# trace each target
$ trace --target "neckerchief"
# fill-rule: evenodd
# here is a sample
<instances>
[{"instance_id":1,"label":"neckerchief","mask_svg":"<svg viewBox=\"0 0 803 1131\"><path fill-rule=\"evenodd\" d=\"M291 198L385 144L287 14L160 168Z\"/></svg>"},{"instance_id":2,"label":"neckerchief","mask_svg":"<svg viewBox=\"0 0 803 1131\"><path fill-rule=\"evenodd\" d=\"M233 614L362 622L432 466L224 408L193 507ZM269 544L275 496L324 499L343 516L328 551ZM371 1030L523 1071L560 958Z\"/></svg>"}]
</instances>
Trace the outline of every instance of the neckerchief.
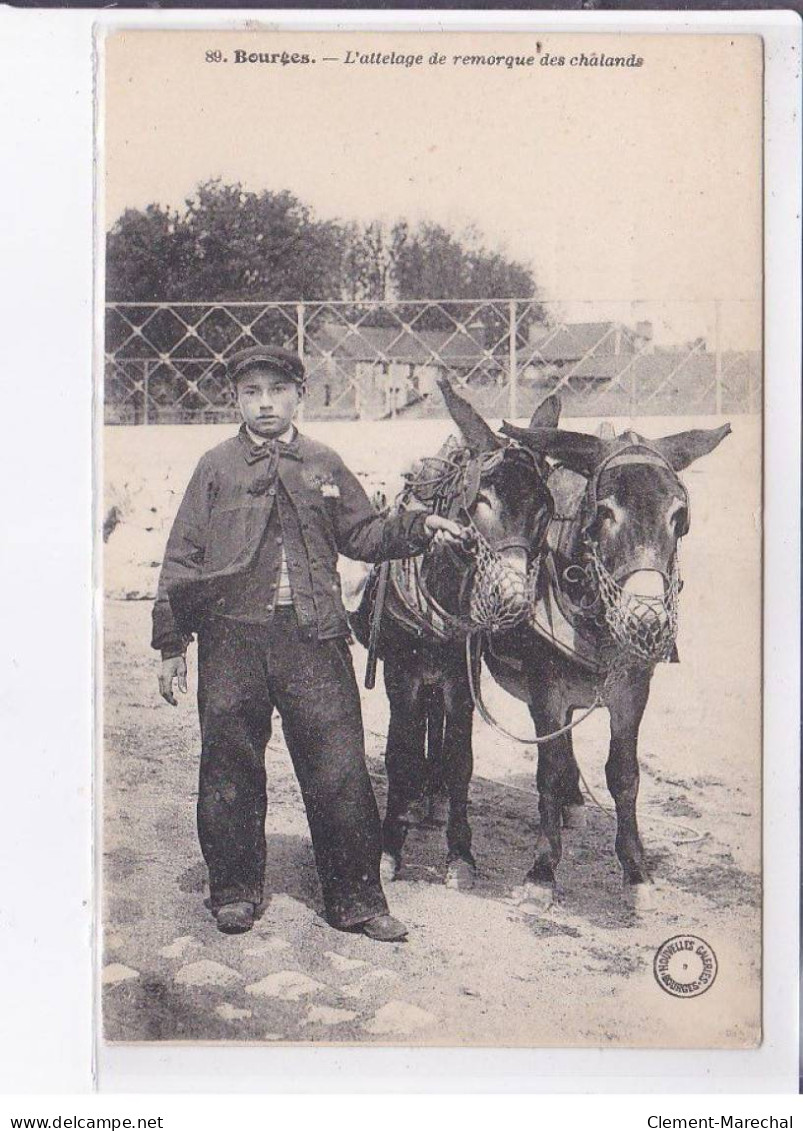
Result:
<instances>
[{"instance_id":1,"label":"neckerchief","mask_svg":"<svg viewBox=\"0 0 803 1131\"><path fill-rule=\"evenodd\" d=\"M245 448L245 457L248 463L252 463L272 457L278 462L279 457L289 457L297 460L301 459L298 440L298 431L291 427L285 435L289 434L293 437L289 440L277 439L267 439L262 442L256 442L245 424L240 428L240 436Z\"/></svg>"}]
</instances>

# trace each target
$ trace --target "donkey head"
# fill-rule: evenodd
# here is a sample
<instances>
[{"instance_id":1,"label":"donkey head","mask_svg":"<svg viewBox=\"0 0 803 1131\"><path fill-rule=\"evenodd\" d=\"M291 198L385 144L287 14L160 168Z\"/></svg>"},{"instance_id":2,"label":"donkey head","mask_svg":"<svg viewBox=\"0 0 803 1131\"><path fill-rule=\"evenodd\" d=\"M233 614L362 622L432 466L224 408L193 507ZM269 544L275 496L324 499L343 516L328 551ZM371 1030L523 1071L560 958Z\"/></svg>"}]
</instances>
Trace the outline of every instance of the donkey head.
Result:
<instances>
[{"instance_id":1,"label":"donkey head","mask_svg":"<svg viewBox=\"0 0 803 1131\"><path fill-rule=\"evenodd\" d=\"M446 378L441 377L439 384L451 416L458 427L471 457L467 470L467 478L475 477L466 496L467 510L477 529L508 566L523 574L540 551L552 509L552 498L545 481L545 461L524 446L501 439L471 404L455 390ZM540 419L531 421L532 427L547 426L554 408L551 403Z\"/></svg>"},{"instance_id":2,"label":"donkey head","mask_svg":"<svg viewBox=\"0 0 803 1131\"><path fill-rule=\"evenodd\" d=\"M518 429L506 424L502 429L541 456L547 456L588 479L581 515L581 535L594 563L603 600L619 604L626 613L629 601L642 599L642 614L656 623L646 626L660 642L674 613L665 598L674 597L677 580L676 563L678 540L690 530L689 496L677 474L699 458L713 451L730 432L728 423L717 429L689 431L649 441L632 431L614 439L549 429Z\"/></svg>"}]
</instances>

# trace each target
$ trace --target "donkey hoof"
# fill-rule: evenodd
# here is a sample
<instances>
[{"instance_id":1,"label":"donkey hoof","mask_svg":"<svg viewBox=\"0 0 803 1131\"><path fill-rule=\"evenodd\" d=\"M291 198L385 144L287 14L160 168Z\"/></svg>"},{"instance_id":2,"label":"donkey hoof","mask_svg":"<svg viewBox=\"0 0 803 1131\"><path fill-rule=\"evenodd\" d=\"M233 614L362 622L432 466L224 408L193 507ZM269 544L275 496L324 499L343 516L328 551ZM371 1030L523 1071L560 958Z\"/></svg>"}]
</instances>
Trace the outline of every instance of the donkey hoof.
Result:
<instances>
[{"instance_id":1,"label":"donkey hoof","mask_svg":"<svg viewBox=\"0 0 803 1131\"><path fill-rule=\"evenodd\" d=\"M455 859L448 864L445 882L447 888L460 891L470 891L475 886L476 878L476 869L471 863L463 859Z\"/></svg>"},{"instance_id":2,"label":"donkey hoof","mask_svg":"<svg viewBox=\"0 0 803 1131\"><path fill-rule=\"evenodd\" d=\"M563 827L567 829L582 829L586 827L587 821L587 814L585 804L564 805L562 812Z\"/></svg>"},{"instance_id":3,"label":"donkey hoof","mask_svg":"<svg viewBox=\"0 0 803 1131\"><path fill-rule=\"evenodd\" d=\"M400 869L400 860L389 853L382 853L380 864L380 878L383 883L391 883L397 879Z\"/></svg>"},{"instance_id":4,"label":"donkey hoof","mask_svg":"<svg viewBox=\"0 0 803 1131\"><path fill-rule=\"evenodd\" d=\"M631 884L625 882L624 887L626 901L637 914L655 911L655 889L652 883L646 882Z\"/></svg>"},{"instance_id":5,"label":"donkey hoof","mask_svg":"<svg viewBox=\"0 0 803 1131\"><path fill-rule=\"evenodd\" d=\"M512 891L512 898L518 910L524 914L536 917L545 914L553 906L555 899L555 890L552 884L538 884L531 882L527 882Z\"/></svg>"}]
</instances>

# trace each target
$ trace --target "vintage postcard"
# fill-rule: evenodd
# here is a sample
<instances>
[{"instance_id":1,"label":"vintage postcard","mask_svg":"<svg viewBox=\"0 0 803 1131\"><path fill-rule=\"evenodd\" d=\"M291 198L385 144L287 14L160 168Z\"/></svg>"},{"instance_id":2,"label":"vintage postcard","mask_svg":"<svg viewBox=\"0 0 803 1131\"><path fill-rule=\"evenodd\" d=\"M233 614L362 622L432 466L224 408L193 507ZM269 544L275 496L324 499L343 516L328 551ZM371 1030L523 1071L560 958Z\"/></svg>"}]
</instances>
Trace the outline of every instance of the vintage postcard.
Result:
<instances>
[{"instance_id":1,"label":"vintage postcard","mask_svg":"<svg viewBox=\"0 0 803 1131\"><path fill-rule=\"evenodd\" d=\"M742 35L105 30L98 38L99 249L105 292L102 344L103 451L102 920L103 1038L108 1041L546 1047L755 1048L762 1039L761 553L762 411L762 38Z\"/></svg>"}]
</instances>

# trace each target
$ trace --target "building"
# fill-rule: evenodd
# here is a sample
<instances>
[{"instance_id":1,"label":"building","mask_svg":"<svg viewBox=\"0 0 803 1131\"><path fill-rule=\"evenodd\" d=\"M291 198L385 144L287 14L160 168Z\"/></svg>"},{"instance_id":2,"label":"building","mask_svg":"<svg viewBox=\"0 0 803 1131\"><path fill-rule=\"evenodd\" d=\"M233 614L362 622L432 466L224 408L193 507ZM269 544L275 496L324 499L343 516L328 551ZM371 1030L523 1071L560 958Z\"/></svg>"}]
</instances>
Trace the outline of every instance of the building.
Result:
<instances>
[{"instance_id":1,"label":"building","mask_svg":"<svg viewBox=\"0 0 803 1131\"><path fill-rule=\"evenodd\" d=\"M490 380L501 368L493 353L485 347L485 329L482 325L448 330L418 330L400 325L376 327L328 322L319 330L311 332L305 342L305 362L308 373L310 407L331 415L357 416L378 418L392 416L431 396L441 373L448 373L453 380Z\"/></svg>"},{"instance_id":2,"label":"building","mask_svg":"<svg viewBox=\"0 0 803 1131\"><path fill-rule=\"evenodd\" d=\"M564 323L551 327L540 324L532 325L528 341L518 352L519 374L521 379L546 384L565 376L568 371L574 384L604 382L614 379L637 358L653 352L653 332L651 322L639 322L634 329L618 322L598 322Z\"/></svg>"}]
</instances>

